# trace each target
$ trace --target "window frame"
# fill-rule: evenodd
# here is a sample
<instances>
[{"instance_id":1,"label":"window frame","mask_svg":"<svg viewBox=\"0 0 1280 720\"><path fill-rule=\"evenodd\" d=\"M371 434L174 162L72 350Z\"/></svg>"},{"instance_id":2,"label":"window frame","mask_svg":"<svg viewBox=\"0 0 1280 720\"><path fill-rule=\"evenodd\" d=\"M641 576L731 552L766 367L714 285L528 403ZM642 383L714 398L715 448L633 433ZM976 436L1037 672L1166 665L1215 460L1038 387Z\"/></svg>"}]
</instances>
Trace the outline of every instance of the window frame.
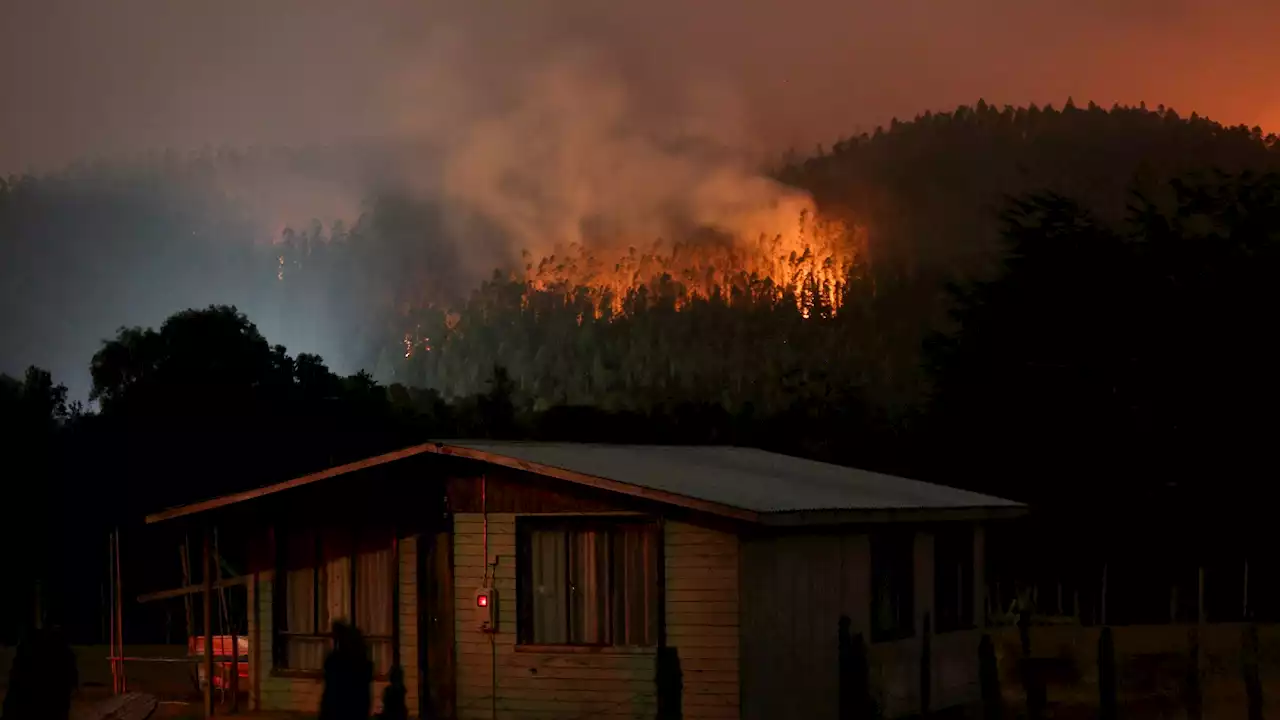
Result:
<instances>
[{"instance_id":1,"label":"window frame","mask_svg":"<svg viewBox=\"0 0 1280 720\"><path fill-rule=\"evenodd\" d=\"M516 650L525 652L547 650L562 652L652 653L665 642L665 561L662 520L644 514L618 514L614 515L518 515L516 519ZM619 527L642 527L652 535L655 550L652 569L654 578L653 590L656 596L653 640L649 644L583 643L532 643L533 597L532 593L533 551L531 536L534 531L581 532L593 530L609 532L607 605L611 612L616 602L616 572L613 549L615 534Z\"/></svg>"},{"instance_id":2,"label":"window frame","mask_svg":"<svg viewBox=\"0 0 1280 720\"><path fill-rule=\"evenodd\" d=\"M975 601L976 565L978 561L976 550L976 529L968 524L960 526L939 528L934 532L933 571L933 633L940 634L975 629L977 625L977 610ZM963 547L963 550L951 555L951 559L968 561L960 579L952 588L958 594L951 598L944 598L942 578L942 567L938 561L942 556L938 547L950 548ZM948 602L959 601L958 614L953 618L938 611L944 606L944 600Z\"/></svg>"},{"instance_id":3,"label":"window frame","mask_svg":"<svg viewBox=\"0 0 1280 720\"><path fill-rule=\"evenodd\" d=\"M910 639L916 636L917 587L916 576L916 544L918 533L915 529L894 529L875 530L869 534L869 573L870 577L869 604L871 614L870 635L872 643L892 642ZM884 628L878 625L879 581L886 560L892 563L902 559L898 555L903 549L905 544L906 571L903 576L906 590L905 622L894 628Z\"/></svg>"},{"instance_id":4,"label":"window frame","mask_svg":"<svg viewBox=\"0 0 1280 720\"><path fill-rule=\"evenodd\" d=\"M272 531L274 570L272 589L271 675L283 677L323 677L323 669L301 669L288 667L287 639L292 638L331 642L333 637L329 630L319 628L322 590L321 570L326 563L324 555L324 537L345 532L349 548L343 557L348 561L347 603L353 620L358 613L357 606L359 574L358 568L362 537L359 529L289 527L274 527ZM286 631L288 606L288 573L292 570L309 569L311 573L313 633ZM400 624L396 616L400 602L398 582L399 568L399 544L394 536L389 537L386 547L391 549L389 582L391 586L388 595L389 605L386 609L391 620L391 635L372 635L362 632L364 639L390 643L393 666L400 640ZM289 533L308 533L313 535L314 550L309 564L304 568L291 568L287 560L286 544ZM385 680L389 678L390 667L384 672L375 671L374 680Z\"/></svg>"}]
</instances>

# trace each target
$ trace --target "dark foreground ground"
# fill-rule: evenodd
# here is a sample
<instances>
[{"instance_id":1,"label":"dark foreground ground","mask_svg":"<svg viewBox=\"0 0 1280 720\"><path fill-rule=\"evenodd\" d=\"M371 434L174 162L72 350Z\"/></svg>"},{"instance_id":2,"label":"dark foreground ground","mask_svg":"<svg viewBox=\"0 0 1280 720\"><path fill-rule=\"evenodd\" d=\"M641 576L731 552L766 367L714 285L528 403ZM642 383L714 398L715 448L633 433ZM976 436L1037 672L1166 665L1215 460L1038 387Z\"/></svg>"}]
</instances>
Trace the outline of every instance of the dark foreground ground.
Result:
<instances>
[{"instance_id":1,"label":"dark foreground ground","mask_svg":"<svg viewBox=\"0 0 1280 720\"><path fill-rule=\"evenodd\" d=\"M1114 627L1119 713L1122 718L1186 719L1187 680L1190 675L1190 625ZM1092 720L1098 717L1097 653L1099 629L1066 625L1033 628L1032 657L1047 660L1053 669L1047 681L1045 720ZM161 662L185 657L185 646L127 646L125 655L156 660L128 662L125 670L129 690L153 694L161 701L152 717L162 720L202 717L203 711L194 662ZM1241 641L1244 625L1219 623L1197 630L1202 650L1201 670L1204 720L1248 718ZM82 687L77 694L73 720L89 720L94 705L111 696L112 681L106 646L75 647ZM1018 670L1020 643L1013 629L994 630L1005 708L1004 719L1026 717L1026 705ZM1259 626L1259 671L1264 698L1263 717L1280 718L1280 625ZM979 706L935 712L933 717L954 720L982 717ZM12 648L0 648L0 699L5 694ZM240 707L247 711L248 701L242 696Z\"/></svg>"}]
</instances>

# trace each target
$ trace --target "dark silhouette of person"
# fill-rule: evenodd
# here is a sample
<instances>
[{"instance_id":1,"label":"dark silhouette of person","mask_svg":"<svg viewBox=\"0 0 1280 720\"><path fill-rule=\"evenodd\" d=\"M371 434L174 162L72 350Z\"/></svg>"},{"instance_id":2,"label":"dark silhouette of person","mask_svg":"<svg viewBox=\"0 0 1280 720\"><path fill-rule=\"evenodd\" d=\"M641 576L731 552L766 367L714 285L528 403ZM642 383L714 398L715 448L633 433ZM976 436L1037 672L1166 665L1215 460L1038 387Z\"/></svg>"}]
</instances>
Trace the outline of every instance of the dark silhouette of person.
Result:
<instances>
[{"instance_id":1,"label":"dark silhouette of person","mask_svg":"<svg viewBox=\"0 0 1280 720\"><path fill-rule=\"evenodd\" d=\"M79 683L75 656L59 627L32 631L19 645L10 671L9 688L3 704L3 720L68 720L72 695Z\"/></svg>"},{"instance_id":2,"label":"dark silhouette of person","mask_svg":"<svg viewBox=\"0 0 1280 720\"><path fill-rule=\"evenodd\" d=\"M381 720L408 720L407 695L403 670L398 664L391 668L389 676L389 683L383 692L382 710L380 714Z\"/></svg>"},{"instance_id":3,"label":"dark silhouette of person","mask_svg":"<svg viewBox=\"0 0 1280 720\"><path fill-rule=\"evenodd\" d=\"M362 636L356 627L341 621L334 621L332 628L334 646L324 662L324 687L320 704L319 720L365 720L369 718L372 699L373 668Z\"/></svg>"}]
</instances>

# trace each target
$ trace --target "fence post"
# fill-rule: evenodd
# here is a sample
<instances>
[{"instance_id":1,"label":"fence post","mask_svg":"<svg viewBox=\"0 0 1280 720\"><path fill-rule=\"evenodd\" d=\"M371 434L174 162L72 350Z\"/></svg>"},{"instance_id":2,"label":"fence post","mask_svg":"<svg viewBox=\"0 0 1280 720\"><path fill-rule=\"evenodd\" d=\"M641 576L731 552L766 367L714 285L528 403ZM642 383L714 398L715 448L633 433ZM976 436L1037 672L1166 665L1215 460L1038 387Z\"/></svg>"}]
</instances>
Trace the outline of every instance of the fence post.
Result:
<instances>
[{"instance_id":1,"label":"fence post","mask_svg":"<svg viewBox=\"0 0 1280 720\"><path fill-rule=\"evenodd\" d=\"M994 644L989 634L984 633L981 638L978 650L979 658L979 670L981 693L983 709L982 714L983 720L1000 720L1003 714L1003 704L1000 686L1000 682Z\"/></svg>"},{"instance_id":2,"label":"fence post","mask_svg":"<svg viewBox=\"0 0 1280 720\"><path fill-rule=\"evenodd\" d=\"M683 679L678 650L672 647L660 647L657 654L656 681L658 698L657 717L661 720L682 720L682 710Z\"/></svg>"},{"instance_id":3,"label":"fence post","mask_svg":"<svg viewBox=\"0 0 1280 720\"><path fill-rule=\"evenodd\" d=\"M932 665L931 640L932 630L930 613L926 612L923 616L923 624L920 667L920 713L922 717L926 717L930 714L932 683Z\"/></svg>"},{"instance_id":4,"label":"fence post","mask_svg":"<svg viewBox=\"0 0 1280 720\"><path fill-rule=\"evenodd\" d=\"M1185 695L1186 712L1188 720L1201 720L1203 713L1203 701L1200 670L1200 635L1198 626L1189 629L1189 662Z\"/></svg>"},{"instance_id":5,"label":"fence post","mask_svg":"<svg viewBox=\"0 0 1280 720\"><path fill-rule=\"evenodd\" d=\"M1102 626L1098 645L1099 697L1099 720L1117 720L1116 673L1112 629L1108 626Z\"/></svg>"},{"instance_id":6,"label":"fence post","mask_svg":"<svg viewBox=\"0 0 1280 720\"><path fill-rule=\"evenodd\" d=\"M1025 694L1028 720L1041 720L1047 700L1044 684L1037 671L1037 667L1031 656L1031 646L1030 627L1032 616L1031 609L1026 602L1020 601L1019 614L1017 619L1022 650L1022 656L1020 664L1022 682Z\"/></svg>"},{"instance_id":7,"label":"fence post","mask_svg":"<svg viewBox=\"0 0 1280 720\"><path fill-rule=\"evenodd\" d=\"M1263 720L1263 694L1258 667L1259 657L1257 629L1256 624L1250 623L1243 629L1242 647L1244 680L1248 707L1248 720Z\"/></svg>"},{"instance_id":8,"label":"fence post","mask_svg":"<svg viewBox=\"0 0 1280 720\"><path fill-rule=\"evenodd\" d=\"M870 696L869 666L867 661L865 645L862 634L851 634L851 619L847 616L841 616L839 621L838 640L838 654L839 698L838 717L842 720L867 720L875 716L875 709Z\"/></svg>"}]
</instances>

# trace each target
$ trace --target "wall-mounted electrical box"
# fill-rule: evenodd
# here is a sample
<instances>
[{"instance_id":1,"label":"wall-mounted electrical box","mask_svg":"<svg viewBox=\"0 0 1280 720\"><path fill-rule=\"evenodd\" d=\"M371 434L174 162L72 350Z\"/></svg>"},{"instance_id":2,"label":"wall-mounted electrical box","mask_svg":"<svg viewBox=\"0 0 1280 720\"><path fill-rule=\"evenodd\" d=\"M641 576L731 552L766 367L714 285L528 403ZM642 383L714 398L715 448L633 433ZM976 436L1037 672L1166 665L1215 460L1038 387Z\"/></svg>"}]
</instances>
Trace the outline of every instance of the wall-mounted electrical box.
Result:
<instances>
[{"instance_id":1,"label":"wall-mounted electrical box","mask_svg":"<svg viewBox=\"0 0 1280 720\"><path fill-rule=\"evenodd\" d=\"M483 632L497 632L498 611L497 606L498 597L495 588L488 587L476 591L475 598L475 608L479 629Z\"/></svg>"}]
</instances>

